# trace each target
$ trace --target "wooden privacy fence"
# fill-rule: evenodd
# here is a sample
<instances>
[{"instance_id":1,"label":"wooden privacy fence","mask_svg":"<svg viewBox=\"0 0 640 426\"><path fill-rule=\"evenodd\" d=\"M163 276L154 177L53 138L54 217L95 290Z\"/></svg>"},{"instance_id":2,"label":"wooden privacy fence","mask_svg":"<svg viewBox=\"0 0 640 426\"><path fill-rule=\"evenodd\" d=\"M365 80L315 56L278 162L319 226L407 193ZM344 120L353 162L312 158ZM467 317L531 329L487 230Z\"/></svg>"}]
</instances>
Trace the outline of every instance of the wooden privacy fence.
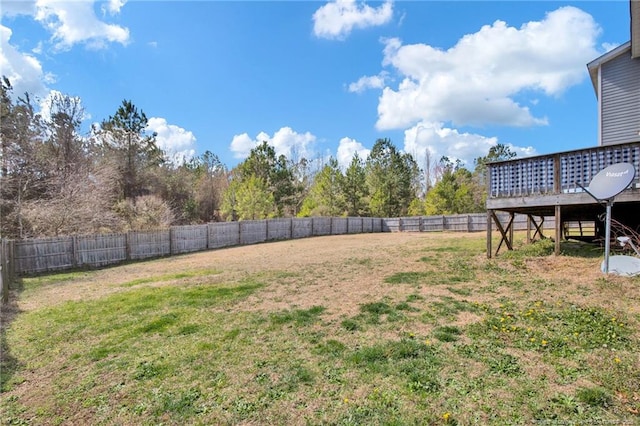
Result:
<instances>
[{"instance_id":1,"label":"wooden privacy fence","mask_svg":"<svg viewBox=\"0 0 640 426\"><path fill-rule=\"evenodd\" d=\"M14 277L86 267L91 268L107 266L131 260L140 260L220 248L271 241L330 235L385 232L419 232L442 231L476 232L486 230L488 216L484 213L473 214L392 218L349 217L284 218L262 220L216 223L200 225L178 226L163 230L109 234L68 236L14 241L3 239L0 248L0 278L2 285L2 299L6 300L9 290L16 281ZM514 230L526 230L526 215L515 215ZM553 218L544 224L546 228L553 229Z\"/></svg>"},{"instance_id":2,"label":"wooden privacy fence","mask_svg":"<svg viewBox=\"0 0 640 426\"><path fill-rule=\"evenodd\" d=\"M429 216L392 218L383 219L383 232L419 232L442 231L469 232L475 232L486 231L487 227L487 217L486 213L449 215ZM514 230L527 230L527 215L515 215L513 224ZM545 218L544 227L547 229L554 229L554 217ZM508 220L509 214L497 212L497 216L503 221ZM492 229L496 229L495 223Z\"/></svg>"},{"instance_id":3,"label":"wooden privacy fence","mask_svg":"<svg viewBox=\"0 0 640 426\"><path fill-rule=\"evenodd\" d=\"M3 253L11 254L11 263L17 276L28 275L86 267L91 268L107 266L131 260L140 260L234 246L253 244L270 241L293 239L315 236L370 232L382 232L382 219L365 217L318 217L314 218L287 218L262 220L216 223L200 225L178 226L163 230L93 235L78 235L13 241L3 240Z\"/></svg>"}]
</instances>

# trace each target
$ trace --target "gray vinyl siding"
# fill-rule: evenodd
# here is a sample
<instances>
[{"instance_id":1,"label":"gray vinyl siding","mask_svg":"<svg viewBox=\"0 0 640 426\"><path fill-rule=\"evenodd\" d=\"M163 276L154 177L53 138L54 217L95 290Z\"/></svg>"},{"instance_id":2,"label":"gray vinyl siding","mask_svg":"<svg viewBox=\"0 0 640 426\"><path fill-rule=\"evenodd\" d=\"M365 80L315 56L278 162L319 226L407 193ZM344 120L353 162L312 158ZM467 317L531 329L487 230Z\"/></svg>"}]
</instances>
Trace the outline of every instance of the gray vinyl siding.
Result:
<instances>
[{"instance_id":1,"label":"gray vinyl siding","mask_svg":"<svg viewBox=\"0 0 640 426\"><path fill-rule=\"evenodd\" d=\"M601 114L602 119L601 136L602 145L640 141L640 59L631 59L630 50L607 62L602 64L601 75L602 80L601 93Z\"/></svg>"}]
</instances>

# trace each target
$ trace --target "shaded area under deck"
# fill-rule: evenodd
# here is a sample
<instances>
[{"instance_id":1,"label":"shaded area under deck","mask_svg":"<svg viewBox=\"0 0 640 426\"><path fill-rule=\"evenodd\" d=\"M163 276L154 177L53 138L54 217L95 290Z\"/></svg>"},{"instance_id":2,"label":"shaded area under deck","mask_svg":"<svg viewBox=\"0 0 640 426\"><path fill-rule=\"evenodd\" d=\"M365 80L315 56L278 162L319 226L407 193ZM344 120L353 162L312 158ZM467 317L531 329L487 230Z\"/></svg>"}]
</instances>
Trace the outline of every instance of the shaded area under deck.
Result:
<instances>
[{"instance_id":1,"label":"shaded area under deck","mask_svg":"<svg viewBox=\"0 0 640 426\"><path fill-rule=\"evenodd\" d=\"M605 211L605 204L598 204L581 186L588 187L591 180L599 171L613 164L624 162L634 164L636 175L630 186L616 197L612 209L612 215L614 219L633 229L640 228L640 142L614 145L493 163L488 165L487 230L487 257L497 253L503 246L512 249L513 235L510 223L515 214L524 214L529 216L534 240L537 236L542 237L540 226L545 217L555 217L555 253L560 254L560 242L564 237L565 225L570 222L594 222L598 235L603 228L600 218ZM501 240L494 254L492 244L492 233L494 224L501 236ZM507 212L510 219L501 221L496 212Z\"/></svg>"}]
</instances>

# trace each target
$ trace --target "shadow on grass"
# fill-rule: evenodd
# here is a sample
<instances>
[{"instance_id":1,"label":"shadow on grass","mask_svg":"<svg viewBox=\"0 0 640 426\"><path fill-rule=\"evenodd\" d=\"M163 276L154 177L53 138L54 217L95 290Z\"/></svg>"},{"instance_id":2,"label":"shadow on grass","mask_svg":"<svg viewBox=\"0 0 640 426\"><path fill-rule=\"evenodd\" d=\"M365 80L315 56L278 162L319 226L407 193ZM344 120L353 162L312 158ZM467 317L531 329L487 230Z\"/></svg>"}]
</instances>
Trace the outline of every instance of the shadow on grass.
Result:
<instances>
[{"instance_id":1,"label":"shadow on grass","mask_svg":"<svg viewBox=\"0 0 640 426\"><path fill-rule=\"evenodd\" d=\"M504 253L504 257L513 259L535 257L543 257L553 255L555 248L555 244L552 238L544 238L546 239L536 241L529 244L524 244L517 247L512 251L508 251ZM592 243L570 240L562 240L560 246L560 252L562 256L585 258L598 258L603 256L604 248L597 243ZM611 252L613 255L617 249L612 245Z\"/></svg>"},{"instance_id":2,"label":"shadow on grass","mask_svg":"<svg viewBox=\"0 0 640 426\"><path fill-rule=\"evenodd\" d=\"M0 394L4 393L10 390L13 385L12 379L19 367L19 361L11 355L11 350L7 341L6 334L9 327L21 311L18 307L17 302L19 296L23 289L22 281L19 279L15 285L16 289L10 289L7 302L2 304L0 311Z\"/></svg>"},{"instance_id":3,"label":"shadow on grass","mask_svg":"<svg viewBox=\"0 0 640 426\"><path fill-rule=\"evenodd\" d=\"M604 248L596 243L589 243L577 241L562 241L560 247L562 256L574 257L587 258L598 258L603 256L604 252Z\"/></svg>"}]
</instances>

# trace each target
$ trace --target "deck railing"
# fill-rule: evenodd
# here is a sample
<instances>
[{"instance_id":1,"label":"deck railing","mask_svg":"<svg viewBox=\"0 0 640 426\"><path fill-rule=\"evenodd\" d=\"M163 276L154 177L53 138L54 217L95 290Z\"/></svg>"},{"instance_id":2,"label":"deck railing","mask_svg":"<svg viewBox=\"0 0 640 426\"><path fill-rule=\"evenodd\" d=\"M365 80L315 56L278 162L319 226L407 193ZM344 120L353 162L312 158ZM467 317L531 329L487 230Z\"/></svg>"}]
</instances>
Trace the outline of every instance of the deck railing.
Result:
<instances>
[{"instance_id":1,"label":"deck railing","mask_svg":"<svg viewBox=\"0 0 640 426\"><path fill-rule=\"evenodd\" d=\"M501 198L557 194L564 193L583 192L581 186L588 187L591 180L599 171L610 165L622 162L634 164L636 173L631 186L636 188L640 182L640 141L626 144L603 146L560 153L492 163L488 164L488 198Z\"/></svg>"}]
</instances>

